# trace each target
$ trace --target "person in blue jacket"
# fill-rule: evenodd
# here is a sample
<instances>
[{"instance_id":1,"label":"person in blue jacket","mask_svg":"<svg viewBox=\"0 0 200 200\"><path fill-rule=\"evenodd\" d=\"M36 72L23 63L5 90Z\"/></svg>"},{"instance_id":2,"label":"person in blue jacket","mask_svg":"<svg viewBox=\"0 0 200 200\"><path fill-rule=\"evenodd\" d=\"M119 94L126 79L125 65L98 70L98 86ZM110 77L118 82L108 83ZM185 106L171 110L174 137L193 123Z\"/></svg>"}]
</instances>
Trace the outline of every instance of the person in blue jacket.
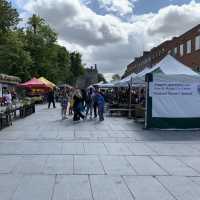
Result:
<instances>
[{"instance_id":1,"label":"person in blue jacket","mask_svg":"<svg viewBox=\"0 0 200 200\"><path fill-rule=\"evenodd\" d=\"M100 121L104 121L104 107L105 101L103 95L98 91L96 91L96 96L95 94L96 98L96 99L98 107L98 111L99 119Z\"/></svg>"}]
</instances>

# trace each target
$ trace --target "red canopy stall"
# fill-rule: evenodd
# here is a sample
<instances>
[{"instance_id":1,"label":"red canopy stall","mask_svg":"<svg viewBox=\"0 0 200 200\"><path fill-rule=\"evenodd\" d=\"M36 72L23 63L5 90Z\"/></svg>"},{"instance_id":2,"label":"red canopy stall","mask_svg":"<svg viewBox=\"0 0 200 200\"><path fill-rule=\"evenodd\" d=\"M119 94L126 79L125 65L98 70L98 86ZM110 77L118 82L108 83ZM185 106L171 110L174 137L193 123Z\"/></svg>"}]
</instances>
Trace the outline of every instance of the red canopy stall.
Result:
<instances>
[{"instance_id":1,"label":"red canopy stall","mask_svg":"<svg viewBox=\"0 0 200 200\"><path fill-rule=\"evenodd\" d=\"M18 85L19 88L23 88L31 91L31 95L30 93L31 96L47 93L50 90L52 89L47 85L45 84L41 81L36 78L34 78L24 83Z\"/></svg>"}]
</instances>

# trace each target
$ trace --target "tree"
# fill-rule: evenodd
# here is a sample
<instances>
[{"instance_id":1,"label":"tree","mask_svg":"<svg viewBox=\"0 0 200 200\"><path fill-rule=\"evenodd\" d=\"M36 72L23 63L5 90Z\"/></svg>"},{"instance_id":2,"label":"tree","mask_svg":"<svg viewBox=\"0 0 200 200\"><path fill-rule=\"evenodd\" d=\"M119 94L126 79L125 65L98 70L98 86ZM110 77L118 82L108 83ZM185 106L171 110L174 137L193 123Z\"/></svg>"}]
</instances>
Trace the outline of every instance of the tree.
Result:
<instances>
[{"instance_id":1,"label":"tree","mask_svg":"<svg viewBox=\"0 0 200 200\"><path fill-rule=\"evenodd\" d=\"M1 45L0 46L0 73L5 73L10 75L19 76L23 81L29 79L30 77L29 71L31 67L32 63L32 60L30 54L24 50L24 44L22 38L24 33L19 30L18 31L14 31L7 34L7 39L5 43Z\"/></svg>"},{"instance_id":2,"label":"tree","mask_svg":"<svg viewBox=\"0 0 200 200\"><path fill-rule=\"evenodd\" d=\"M34 76L37 77L44 76L51 81L58 83L65 83L74 84L79 76L84 73L84 67L82 61L81 54L77 52L69 52L66 48L61 46L57 44L57 33L46 23L44 19L34 14L28 21L28 25L26 29L18 28L17 25L20 19L16 9L12 8L12 5L5 0L0 0L0 73L5 73L9 75L19 76L24 82Z\"/></svg>"},{"instance_id":3,"label":"tree","mask_svg":"<svg viewBox=\"0 0 200 200\"><path fill-rule=\"evenodd\" d=\"M28 21L29 26L28 27L26 31L26 49L30 54L32 58L33 62L33 65L30 72L32 76L37 76L35 77L42 76L46 76L48 79L48 75L55 73L51 71L54 66L55 67L54 63L50 63L54 60L54 56L56 56L56 54L54 46L57 39L57 34L51 29L49 25L45 23L44 19L40 18L39 16L33 15Z\"/></svg>"},{"instance_id":4,"label":"tree","mask_svg":"<svg viewBox=\"0 0 200 200\"><path fill-rule=\"evenodd\" d=\"M82 62L81 54L77 52L73 52L71 53L70 54L70 70L72 73L72 77L71 84L75 84L78 77L84 74L84 68Z\"/></svg>"},{"instance_id":5,"label":"tree","mask_svg":"<svg viewBox=\"0 0 200 200\"><path fill-rule=\"evenodd\" d=\"M116 81L121 79L119 75L118 74L114 74L112 77L112 81Z\"/></svg>"},{"instance_id":6,"label":"tree","mask_svg":"<svg viewBox=\"0 0 200 200\"><path fill-rule=\"evenodd\" d=\"M32 18L31 16L28 20L28 25L30 25L30 27L33 31L35 35L36 34L38 29L43 25L44 25L44 19L43 19L38 16L34 14L33 13Z\"/></svg>"},{"instance_id":7,"label":"tree","mask_svg":"<svg viewBox=\"0 0 200 200\"><path fill-rule=\"evenodd\" d=\"M16 9L12 7L11 3L6 0L0 0L0 31L1 33L5 33L6 32L12 28L15 28L20 20L19 17L19 15Z\"/></svg>"},{"instance_id":8,"label":"tree","mask_svg":"<svg viewBox=\"0 0 200 200\"><path fill-rule=\"evenodd\" d=\"M98 82L102 82L106 83L107 82L103 74L99 73L98 74Z\"/></svg>"}]
</instances>

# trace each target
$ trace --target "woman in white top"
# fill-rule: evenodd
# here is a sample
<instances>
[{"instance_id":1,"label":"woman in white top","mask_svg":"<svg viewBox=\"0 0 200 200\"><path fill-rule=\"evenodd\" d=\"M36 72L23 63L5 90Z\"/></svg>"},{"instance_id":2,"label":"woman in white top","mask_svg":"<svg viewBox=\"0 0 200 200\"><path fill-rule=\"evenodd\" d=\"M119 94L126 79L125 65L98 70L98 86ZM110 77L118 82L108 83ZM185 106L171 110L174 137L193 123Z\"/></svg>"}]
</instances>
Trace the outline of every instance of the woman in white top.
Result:
<instances>
[{"instance_id":1,"label":"woman in white top","mask_svg":"<svg viewBox=\"0 0 200 200\"><path fill-rule=\"evenodd\" d=\"M4 93L4 96L6 101L6 105L10 108L12 105L12 96L10 92L8 90L5 95Z\"/></svg>"}]
</instances>

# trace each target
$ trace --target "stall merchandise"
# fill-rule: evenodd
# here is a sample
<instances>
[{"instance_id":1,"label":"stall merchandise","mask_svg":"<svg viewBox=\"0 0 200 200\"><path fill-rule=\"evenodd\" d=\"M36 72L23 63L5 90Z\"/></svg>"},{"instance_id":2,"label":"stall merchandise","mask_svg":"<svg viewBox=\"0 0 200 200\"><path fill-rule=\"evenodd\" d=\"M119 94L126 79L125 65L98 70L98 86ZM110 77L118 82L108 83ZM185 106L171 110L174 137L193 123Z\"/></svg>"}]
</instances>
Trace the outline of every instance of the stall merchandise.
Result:
<instances>
[{"instance_id":1,"label":"stall merchandise","mask_svg":"<svg viewBox=\"0 0 200 200\"><path fill-rule=\"evenodd\" d=\"M21 81L19 77L6 75L7 74L0 74L0 104L1 106L4 105L5 101L4 94L6 90L8 90L12 92L13 93L14 93L16 85L20 83L20 81Z\"/></svg>"}]
</instances>

